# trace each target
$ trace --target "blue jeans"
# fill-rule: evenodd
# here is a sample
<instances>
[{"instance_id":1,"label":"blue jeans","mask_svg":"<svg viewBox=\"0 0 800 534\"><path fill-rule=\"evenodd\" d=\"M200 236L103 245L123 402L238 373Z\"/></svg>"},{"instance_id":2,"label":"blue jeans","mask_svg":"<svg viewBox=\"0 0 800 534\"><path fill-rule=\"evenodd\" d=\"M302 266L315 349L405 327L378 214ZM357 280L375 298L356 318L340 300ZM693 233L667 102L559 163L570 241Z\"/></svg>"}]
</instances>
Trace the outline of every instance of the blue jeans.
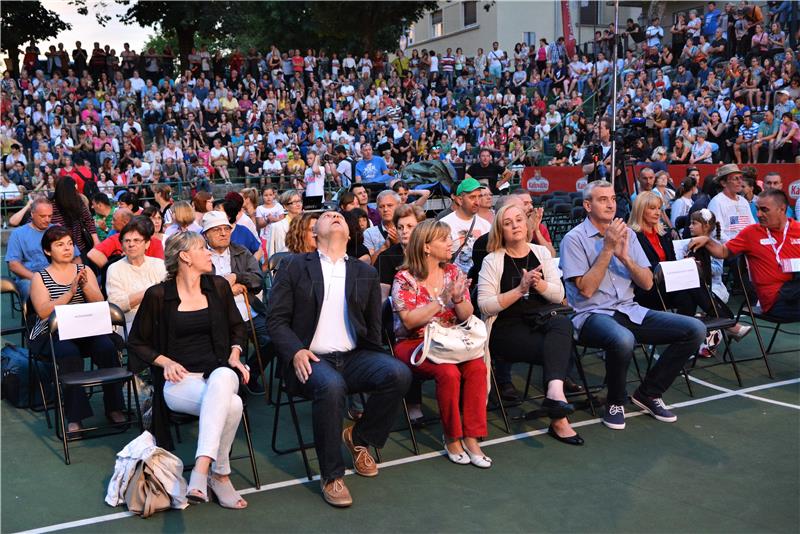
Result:
<instances>
[{"instance_id":1,"label":"blue jeans","mask_svg":"<svg viewBox=\"0 0 800 534\"><path fill-rule=\"evenodd\" d=\"M552 87L553 81L549 78L541 81L537 84L538 90L540 95L543 99L547 97L550 91L551 85Z\"/></svg>"},{"instance_id":2,"label":"blue jeans","mask_svg":"<svg viewBox=\"0 0 800 534\"><path fill-rule=\"evenodd\" d=\"M641 393L649 397L660 397L671 385L691 355L695 353L706 337L706 329L702 322L697 319L672 313L650 310L641 325L634 324L625 314L618 312L611 316L596 313L591 315L581 328L578 339L579 343L590 347L604 349L606 357L606 378L608 393L607 404L624 405L627 400L626 386L628 369L636 344L641 343L657 345L671 343L645 376L639 389Z\"/></svg>"},{"instance_id":3,"label":"blue jeans","mask_svg":"<svg viewBox=\"0 0 800 534\"><path fill-rule=\"evenodd\" d=\"M30 294L31 280L27 279L19 278L14 281L14 284L18 291L20 295L20 299L23 306L26 302Z\"/></svg>"},{"instance_id":4,"label":"blue jeans","mask_svg":"<svg viewBox=\"0 0 800 534\"><path fill-rule=\"evenodd\" d=\"M319 355L320 362L311 362L312 372L305 384L299 384L298 388L302 395L312 400L312 419L315 447L319 461L322 480L327 481L342 477L346 471L342 453L342 423L345 412L345 399L349 393L369 392L363 416L353 427L353 440L357 444L383 447L399 413L401 402L411 383L411 372L402 362L384 353L361 349L356 349L350 352ZM287 369L287 380L298 382L292 369Z\"/></svg>"}]
</instances>

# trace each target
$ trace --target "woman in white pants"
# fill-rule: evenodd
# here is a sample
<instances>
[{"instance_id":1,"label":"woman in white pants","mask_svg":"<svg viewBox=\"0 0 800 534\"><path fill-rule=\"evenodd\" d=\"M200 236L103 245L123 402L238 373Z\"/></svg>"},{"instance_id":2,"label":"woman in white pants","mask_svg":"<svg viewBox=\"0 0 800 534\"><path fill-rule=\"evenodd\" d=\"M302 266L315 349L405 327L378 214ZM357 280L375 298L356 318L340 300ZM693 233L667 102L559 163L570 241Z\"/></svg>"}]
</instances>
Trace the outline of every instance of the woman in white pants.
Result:
<instances>
[{"instance_id":1,"label":"woman in white pants","mask_svg":"<svg viewBox=\"0 0 800 534\"><path fill-rule=\"evenodd\" d=\"M248 504L235 490L230 480L229 452L242 416L242 400L237 394L240 382L249 380L249 371L239 360L246 337L244 324L234 302L233 294L242 290L238 284L230 285L226 279L212 275L211 255L202 236L193 232L185 232L170 239L165 252L166 280L146 291L132 327L129 342L133 370L149 365L154 372L153 431L160 446L170 443L167 409L199 416L198 447L186 497L192 503L207 502L210 490L223 507L240 509Z\"/></svg>"}]
</instances>

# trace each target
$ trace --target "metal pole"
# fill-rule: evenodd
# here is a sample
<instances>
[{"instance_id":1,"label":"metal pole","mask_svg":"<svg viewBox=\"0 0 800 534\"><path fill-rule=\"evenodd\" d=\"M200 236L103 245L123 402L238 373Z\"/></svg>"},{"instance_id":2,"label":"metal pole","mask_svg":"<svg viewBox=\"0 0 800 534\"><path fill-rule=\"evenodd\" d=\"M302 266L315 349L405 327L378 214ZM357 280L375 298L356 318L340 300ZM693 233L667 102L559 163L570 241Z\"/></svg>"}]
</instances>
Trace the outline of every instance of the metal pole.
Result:
<instances>
[{"instance_id":1,"label":"metal pole","mask_svg":"<svg viewBox=\"0 0 800 534\"><path fill-rule=\"evenodd\" d=\"M619 0L615 0L614 4L615 18L615 29L613 57L613 75L612 80L613 86L611 107L612 117L611 140L612 147L611 168L611 184L615 186L616 170L616 127L617 117L616 113L617 93L618 59L619 25Z\"/></svg>"}]
</instances>

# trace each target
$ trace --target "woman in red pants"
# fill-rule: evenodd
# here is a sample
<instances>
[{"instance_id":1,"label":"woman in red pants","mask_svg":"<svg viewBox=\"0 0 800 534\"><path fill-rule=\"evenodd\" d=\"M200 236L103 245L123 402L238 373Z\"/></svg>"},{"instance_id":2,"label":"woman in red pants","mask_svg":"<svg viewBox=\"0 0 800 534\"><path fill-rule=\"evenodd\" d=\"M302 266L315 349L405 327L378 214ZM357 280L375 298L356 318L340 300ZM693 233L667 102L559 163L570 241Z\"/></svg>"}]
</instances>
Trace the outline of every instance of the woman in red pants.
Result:
<instances>
[{"instance_id":1,"label":"woman in red pants","mask_svg":"<svg viewBox=\"0 0 800 534\"><path fill-rule=\"evenodd\" d=\"M410 364L412 353L423 341L424 327L432 321L437 321L444 326L453 326L469 318L474 311L469 296L468 279L456 266L450 263L452 243L450 227L440 221L429 220L421 223L414 229L405 252L405 262L395 277L392 289L392 302L395 315L394 327L398 341L395 347L395 355L411 367L414 374L423 379L434 379L440 414L444 429L444 446L449 459L456 464L473 464L482 468L491 468L492 460L481 452L479 440L487 435L486 409L488 390L487 369L482 357L458 364L437 364L425 359L418 367Z\"/></svg>"}]
</instances>

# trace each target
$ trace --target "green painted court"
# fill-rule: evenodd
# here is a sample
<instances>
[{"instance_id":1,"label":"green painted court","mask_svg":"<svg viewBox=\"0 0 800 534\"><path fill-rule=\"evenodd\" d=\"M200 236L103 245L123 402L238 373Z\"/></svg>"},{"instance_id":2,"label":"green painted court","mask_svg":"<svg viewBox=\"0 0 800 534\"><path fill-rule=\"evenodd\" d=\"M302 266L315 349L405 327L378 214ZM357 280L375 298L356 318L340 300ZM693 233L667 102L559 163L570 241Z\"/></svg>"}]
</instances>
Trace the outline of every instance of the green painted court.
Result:
<instances>
[{"instance_id":1,"label":"green painted court","mask_svg":"<svg viewBox=\"0 0 800 534\"><path fill-rule=\"evenodd\" d=\"M587 411L579 411L571 420L586 441L585 447L569 447L545 435L546 420L519 420L522 411L536 408L537 400L510 409L512 435L505 434L498 410L489 413L490 436L484 449L495 461L490 471L451 464L440 453L441 426L436 422L417 432L422 454L414 457L408 432L399 420L382 454L381 474L374 480L350 475L346 479L355 503L347 510L331 509L319 496L319 481L307 482L299 452L278 456L270 449L274 408L266 405L263 397L250 397L249 408L262 488L255 490L248 460L233 461L235 486L244 490L250 507L244 511L229 511L211 503L158 514L146 520L129 516L124 507L110 508L103 501L117 451L136 436L136 431L71 444L72 465L64 465L60 442L46 426L43 415L2 403L2 532L78 529L93 532L290 532L538 532L797 532L800 521L800 340L795 326L780 334L772 351L790 350L770 357L775 379L770 381L762 360L740 364L744 385L740 389L729 365L694 372L694 399L680 377L665 397L680 418L676 424L662 424L629 408L626 431L607 430ZM183 430L183 443L176 452L184 461L193 455L195 436L191 425ZM602 381L602 361L590 354L584 360L590 384ZM295 445L288 409L281 415L279 445ZM754 334L733 347L741 359L758 353ZM424 395L427 414L436 415L432 387L426 385ZM307 405L298 407L306 438L311 439ZM528 365L517 364L514 369L518 387L523 387ZM234 453L246 451L240 431ZM534 370L533 385L538 384L538 369ZM311 449L312 469L318 467Z\"/></svg>"}]
</instances>

